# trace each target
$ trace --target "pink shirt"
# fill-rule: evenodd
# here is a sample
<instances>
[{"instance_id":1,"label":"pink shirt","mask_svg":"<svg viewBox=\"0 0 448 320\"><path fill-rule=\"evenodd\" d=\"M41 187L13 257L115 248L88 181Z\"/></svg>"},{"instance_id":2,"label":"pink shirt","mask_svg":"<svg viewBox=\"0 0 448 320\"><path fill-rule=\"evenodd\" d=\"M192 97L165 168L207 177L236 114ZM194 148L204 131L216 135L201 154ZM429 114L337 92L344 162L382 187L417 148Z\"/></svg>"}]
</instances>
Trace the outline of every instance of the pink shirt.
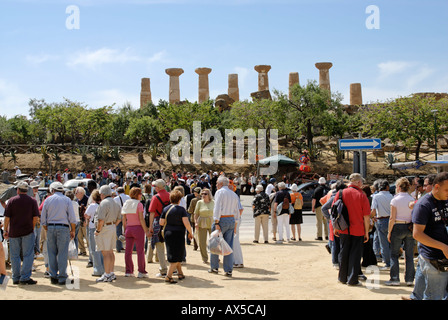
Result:
<instances>
[{"instance_id":1,"label":"pink shirt","mask_svg":"<svg viewBox=\"0 0 448 320\"><path fill-rule=\"evenodd\" d=\"M126 214L126 218L127 226L141 226L140 220L139 217L138 212L144 212L144 208L142 203L140 202L137 207L137 212L132 214Z\"/></svg>"},{"instance_id":2,"label":"pink shirt","mask_svg":"<svg viewBox=\"0 0 448 320\"><path fill-rule=\"evenodd\" d=\"M396 209L396 220L409 222L409 224L412 220L412 209L409 208L409 203L416 200L408 193L406 192L399 192L391 201L391 206L394 206Z\"/></svg>"}]
</instances>

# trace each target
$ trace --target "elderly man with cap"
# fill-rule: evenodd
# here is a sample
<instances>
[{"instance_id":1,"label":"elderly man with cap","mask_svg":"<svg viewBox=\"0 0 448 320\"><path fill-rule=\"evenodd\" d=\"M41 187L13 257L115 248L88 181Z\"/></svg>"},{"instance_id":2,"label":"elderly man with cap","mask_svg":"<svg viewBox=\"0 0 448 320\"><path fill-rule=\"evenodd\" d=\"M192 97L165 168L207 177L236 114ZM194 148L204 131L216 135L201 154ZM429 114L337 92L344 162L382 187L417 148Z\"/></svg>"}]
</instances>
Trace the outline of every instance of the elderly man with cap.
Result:
<instances>
[{"instance_id":1,"label":"elderly man with cap","mask_svg":"<svg viewBox=\"0 0 448 320\"><path fill-rule=\"evenodd\" d=\"M72 202L70 199L63 194L64 190L63 185L59 182L53 182L50 186L50 192L53 194L46 199L42 207L41 220L42 227L47 231L47 248L49 263L49 271L52 284L65 284L67 279L67 273L66 273L68 257L68 249L70 241L75 236L76 218Z\"/></svg>"},{"instance_id":2,"label":"elderly man with cap","mask_svg":"<svg viewBox=\"0 0 448 320\"><path fill-rule=\"evenodd\" d=\"M100 282L111 282L116 279L114 272L115 257L113 250L116 245L117 238L116 231L116 227L121 221L121 207L116 203L112 197L112 189L107 185L103 185L99 191L102 200L97 210L95 221L96 224L95 237L96 246L97 250L102 252L105 272L100 278L95 281Z\"/></svg>"},{"instance_id":3,"label":"elderly man with cap","mask_svg":"<svg viewBox=\"0 0 448 320\"><path fill-rule=\"evenodd\" d=\"M326 180L324 177L320 177L318 181L318 187L314 191L312 198L312 212L315 212L316 218L317 236L315 240L323 240L322 235L322 226L324 226L324 231L326 240L328 240L328 225L323 216L321 208L322 204L320 203L320 199L328 193L329 189L326 185Z\"/></svg>"},{"instance_id":4,"label":"elderly man with cap","mask_svg":"<svg viewBox=\"0 0 448 320\"><path fill-rule=\"evenodd\" d=\"M9 200L4 213L5 218L4 223L4 235L5 239L9 239L13 284L36 284L37 282L31 278L32 266L34 258L34 239L35 241L34 230L35 226L38 220L39 214L37 203L33 198L27 195L28 189L28 184L22 181L17 184L17 196L13 197ZM23 262L21 264L21 253Z\"/></svg>"}]
</instances>

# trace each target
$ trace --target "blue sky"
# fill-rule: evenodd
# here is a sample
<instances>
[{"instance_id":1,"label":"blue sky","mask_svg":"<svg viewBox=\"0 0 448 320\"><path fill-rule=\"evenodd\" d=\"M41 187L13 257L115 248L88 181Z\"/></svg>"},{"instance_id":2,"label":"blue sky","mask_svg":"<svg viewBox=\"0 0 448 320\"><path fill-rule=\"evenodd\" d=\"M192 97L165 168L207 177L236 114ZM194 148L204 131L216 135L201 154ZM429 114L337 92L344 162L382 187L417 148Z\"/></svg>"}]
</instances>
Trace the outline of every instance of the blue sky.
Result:
<instances>
[{"instance_id":1,"label":"blue sky","mask_svg":"<svg viewBox=\"0 0 448 320\"><path fill-rule=\"evenodd\" d=\"M209 67L213 69L209 77L211 99L227 91L228 73L239 73L240 100L250 99L250 93L257 90L257 73L253 67L261 63L273 66L269 74L269 87L287 93L289 72L299 72L301 84L318 79L318 71L314 66L316 62L333 62L330 72L331 90L343 94L345 103L349 103L349 83L361 82L364 103L392 98L418 92L448 92L448 2L444 0L413 1L359 0L139 0L1 0L0 7L0 114L9 117L19 114L28 115L28 102L30 98L44 99L49 102L58 102L66 98L84 103L93 108L116 103L117 108L129 101L134 108L139 107L141 77L150 77L153 102L168 100L169 78L165 73L165 68L180 67L186 72L179 78L181 99L198 100L198 75L193 71L198 67ZM66 26L66 8L71 5L79 7L80 29L70 30ZM379 10L379 29L368 29L365 24L371 13L365 13L368 5L375 5Z\"/></svg>"}]
</instances>

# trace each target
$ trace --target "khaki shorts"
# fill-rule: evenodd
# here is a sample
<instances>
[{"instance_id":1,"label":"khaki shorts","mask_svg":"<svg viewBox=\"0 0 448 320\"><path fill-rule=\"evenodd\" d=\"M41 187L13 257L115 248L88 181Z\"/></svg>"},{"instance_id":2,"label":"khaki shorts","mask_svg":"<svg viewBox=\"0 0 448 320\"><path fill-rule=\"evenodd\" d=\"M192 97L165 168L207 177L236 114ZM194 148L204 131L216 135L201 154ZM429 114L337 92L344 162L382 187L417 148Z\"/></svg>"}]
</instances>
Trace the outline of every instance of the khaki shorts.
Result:
<instances>
[{"instance_id":1,"label":"khaki shorts","mask_svg":"<svg viewBox=\"0 0 448 320\"><path fill-rule=\"evenodd\" d=\"M101 231L98 235L95 235L96 249L96 251L110 251L116 248L117 235L116 234L116 228L115 224L111 224L113 225L104 225Z\"/></svg>"}]
</instances>

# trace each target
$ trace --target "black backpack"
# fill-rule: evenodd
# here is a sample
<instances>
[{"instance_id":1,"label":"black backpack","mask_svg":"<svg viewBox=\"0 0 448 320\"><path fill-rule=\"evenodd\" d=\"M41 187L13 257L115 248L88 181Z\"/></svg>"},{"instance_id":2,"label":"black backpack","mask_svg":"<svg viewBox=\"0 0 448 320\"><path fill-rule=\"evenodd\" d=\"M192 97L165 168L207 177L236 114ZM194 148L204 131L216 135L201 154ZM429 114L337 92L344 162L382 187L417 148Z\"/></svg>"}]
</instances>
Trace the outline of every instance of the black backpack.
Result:
<instances>
[{"instance_id":1,"label":"black backpack","mask_svg":"<svg viewBox=\"0 0 448 320\"><path fill-rule=\"evenodd\" d=\"M148 199L145 205L145 206L147 209L145 211L145 222L147 227L149 227L150 221L150 217L149 206L151 199ZM158 199L162 205L162 210L159 214L159 212L156 212L160 215L165 207L169 205L170 203L169 201L165 204L162 200L159 195L155 195L154 197Z\"/></svg>"},{"instance_id":2,"label":"black backpack","mask_svg":"<svg viewBox=\"0 0 448 320\"><path fill-rule=\"evenodd\" d=\"M347 208L344 203L343 200L342 193L343 195L343 190L339 190L339 196L338 200L335 201L331 208L330 217L332 224L334 230L340 231L344 231L348 229L349 227L349 217Z\"/></svg>"}]
</instances>

